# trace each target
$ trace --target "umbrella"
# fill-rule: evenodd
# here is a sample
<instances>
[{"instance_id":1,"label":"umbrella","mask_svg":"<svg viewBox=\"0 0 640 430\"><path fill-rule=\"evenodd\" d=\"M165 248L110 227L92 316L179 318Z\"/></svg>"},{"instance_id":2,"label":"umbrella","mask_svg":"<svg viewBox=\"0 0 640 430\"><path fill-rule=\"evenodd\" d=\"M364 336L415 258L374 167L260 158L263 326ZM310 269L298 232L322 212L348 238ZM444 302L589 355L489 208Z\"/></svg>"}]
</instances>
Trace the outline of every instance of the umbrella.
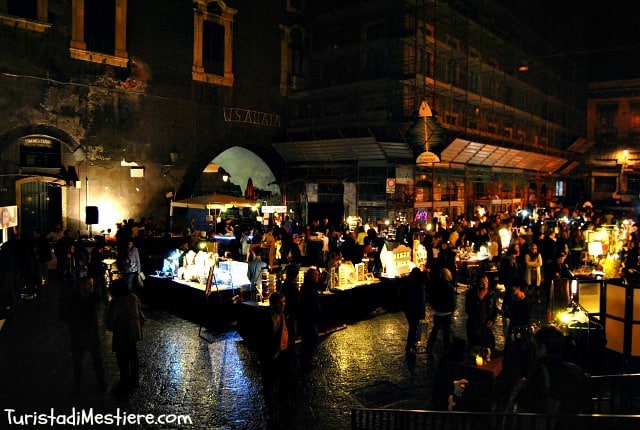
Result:
<instances>
[{"instance_id":1,"label":"umbrella","mask_svg":"<svg viewBox=\"0 0 640 430\"><path fill-rule=\"evenodd\" d=\"M209 210L214 209L223 209L235 207L243 208L258 207L257 203L244 198L214 193L214 194L199 196L177 201L171 202L171 208L176 207L180 207L198 209L205 209Z\"/></svg>"}]
</instances>

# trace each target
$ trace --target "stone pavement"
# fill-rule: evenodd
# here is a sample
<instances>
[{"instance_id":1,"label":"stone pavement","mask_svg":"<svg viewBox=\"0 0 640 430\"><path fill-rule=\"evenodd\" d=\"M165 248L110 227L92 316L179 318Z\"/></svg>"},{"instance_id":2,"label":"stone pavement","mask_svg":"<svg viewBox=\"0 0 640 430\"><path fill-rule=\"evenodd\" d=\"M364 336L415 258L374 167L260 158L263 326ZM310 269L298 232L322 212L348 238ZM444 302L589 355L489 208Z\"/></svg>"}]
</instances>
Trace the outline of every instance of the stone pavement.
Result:
<instances>
[{"instance_id":1,"label":"stone pavement","mask_svg":"<svg viewBox=\"0 0 640 430\"><path fill-rule=\"evenodd\" d=\"M263 396L257 355L247 348L232 326L216 334L205 330L199 335L199 324L174 314L159 306L145 305L144 339L138 347L142 364L139 389L125 396L117 396L110 391L98 392L88 353L85 358L84 385L80 392L74 392L68 330L57 314L57 286L48 287L38 299L19 303L12 318L8 319L0 332L0 428L21 428L9 425L6 409L15 409L17 414L49 413L52 407L56 414L70 414L74 409L99 413L115 413L119 410L130 413L159 415L164 414L189 415L192 425L166 424L143 424L120 428L155 429L268 429L267 412ZM380 311L377 315L323 336L316 355L316 367L307 372L294 371L292 403L281 417L280 429L350 429L350 409L354 407L375 407L421 409L430 408L435 361L423 353L407 361L404 351L407 324L402 312ZM113 385L118 379L118 369L111 347L111 333L104 331L104 360L108 384ZM454 319L454 335L464 337L463 293L458 295L459 304ZM496 329L499 350L504 346L500 323ZM105 425L85 425L80 428L112 428Z\"/></svg>"}]
</instances>

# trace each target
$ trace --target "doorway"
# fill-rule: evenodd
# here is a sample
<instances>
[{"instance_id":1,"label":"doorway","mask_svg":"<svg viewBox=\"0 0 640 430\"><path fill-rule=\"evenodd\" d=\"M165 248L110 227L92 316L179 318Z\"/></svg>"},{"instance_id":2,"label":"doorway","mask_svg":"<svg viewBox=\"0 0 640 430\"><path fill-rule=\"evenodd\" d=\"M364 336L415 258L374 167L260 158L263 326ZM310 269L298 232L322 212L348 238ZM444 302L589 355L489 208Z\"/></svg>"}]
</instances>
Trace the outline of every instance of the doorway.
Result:
<instances>
[{"instance_id":1,"label":"doorway","mask_svg":"<svg viewBox=\"0 0 640 430\"><path fill-rule=\"evenodd\" d=\"M23 234L29 234L34 229L38 228L45 236L56 225L62 226L62 188L59 184L37 180L28 182L24 182L19 185L20 200L20 207L19 226Z\"/></svg>"}]
</instances>

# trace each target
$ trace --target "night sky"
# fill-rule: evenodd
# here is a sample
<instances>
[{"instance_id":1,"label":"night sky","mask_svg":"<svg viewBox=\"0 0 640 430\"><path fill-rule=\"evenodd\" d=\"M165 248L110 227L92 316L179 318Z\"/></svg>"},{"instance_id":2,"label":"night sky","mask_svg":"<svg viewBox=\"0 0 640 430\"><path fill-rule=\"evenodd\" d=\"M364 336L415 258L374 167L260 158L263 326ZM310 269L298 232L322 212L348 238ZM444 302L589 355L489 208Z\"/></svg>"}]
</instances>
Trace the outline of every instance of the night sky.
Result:
<instances>
[{"instance_id":1,"label":"night sky","mask_svg":"<svg viewBox=\"0 0 640 430\"><path fill-rule=\"evenodd\" d=\"M525 22L540 30L554 47L555 51L575 60L586 61L588 81L640 78L640 0L611 0L607 2L597 2L581 0L497 0L506 8L511 10Z\"/></svg>"}]
</instances>

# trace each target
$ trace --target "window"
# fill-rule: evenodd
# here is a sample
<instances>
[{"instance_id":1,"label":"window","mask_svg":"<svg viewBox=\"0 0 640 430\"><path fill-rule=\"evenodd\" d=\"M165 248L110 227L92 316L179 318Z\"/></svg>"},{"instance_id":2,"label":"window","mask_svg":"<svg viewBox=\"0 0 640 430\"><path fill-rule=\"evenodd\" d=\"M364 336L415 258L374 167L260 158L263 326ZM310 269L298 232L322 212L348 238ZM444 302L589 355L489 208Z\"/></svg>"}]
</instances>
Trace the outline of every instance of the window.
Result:
<instances>
[{"instance_id":1,"label":"window","mask_svg":"<svg viewBox=\"0 0 640 430\"><path fill-rule=\"evenodd\" d=\"M458 39L450 36L447 36L446 41L447 45L449 45L452 49L457 50L459 50L459 44L460 44Z\"/></svg>"},{"instance_id":2,"label":"window","mask_svg":"<svg viewBox=\"0 0 640 430\"><path fill-rule=\"evenodd\" d=\"M564 181L563 181L560 180L555 182L555 196L557 197L561 197L565 196L565 192L566 186Z\"/></svg>"},{"instance_id":3,"label":"window","mask_svg":"<svg viewBox=\"0 0 640 430\"><path fill-rule=\"evenodd\" d=\"M630 103L630 129L631 133L635 135L640 134L640 103Z\"/></svg>"},{"instance_id":4,"label":"window","mask_svg":"<svg viewBox=\"0 0 640 430\"><path fill-rule=\"evenodd\" d=\"M597 120L595 132L597 136L604 137L617 137L617 131L614 125L618 110L618 105L610 103L608 104L601 104L596 106L596 116Z\"/></svg>"},{"instance_id":5,"label":"window","mask_svg":"<svg viewBox=\"0 0 640 430\"><path fill-rule=\"evenodd\" d=\"M48 19L48 0L8 0L4 1L0 1L0 24L37 32L43 32L50 28L51 24L47 23Z\"/></svg>"},{"instance_id":6,"label":"window","mask_svg":"<svg viewBox=\"0 0 640 430\"><path fill-rule=\"evenodd\" d=\"M303 29L296 27L291 28L287 26L281 25L281 75L280 84L281 94L285 95L288 89L295 90L300 90L305 88L305 70L306 66L305 45L305 34Z\"/></svg>"},{"instance_id":7,"label":"window","mask_svg":"<svg viewBox=\"0 0 640 430\"><path fill-rule=\"evenodd\" d=\"M128 63L128 55L126 47L127 0L73 0L72 5L72 37L70 45L71 58L80 60L126 68Z\"/></svg>"},{"instance_id":8,"label":"window","mask_svg":"<svg viewBox=\"0 0 640 430\"><path fill-rule=\"evenodd\" d=\"M233 30L233 18L238 11L229 7L221 0L196 0L194 12L195 16L193 65L191 77L195 80L219 85L232 86L234 78L232 64Z\"/></svg>"},{"instance_id":9,"label":"window","mask_svg":"<svg viewBox=\"0 0 640 430\"><path fill-rule=\"evenodd\" d=\"M479 75L477 71L470 71L469 74L469 90L474 93L479 93Z\"/></svg>"},{"instance_id":10,"label":"window","mask_svg":"<svg viewBox=\"0 0 640 430\"><path fill-rule=\"evenodd\" d=\"M445 122L452 125L457 125L458 123L458 115L457 113L445 112L444 118L444 122Z\"/></svg>"}]
</instances>

